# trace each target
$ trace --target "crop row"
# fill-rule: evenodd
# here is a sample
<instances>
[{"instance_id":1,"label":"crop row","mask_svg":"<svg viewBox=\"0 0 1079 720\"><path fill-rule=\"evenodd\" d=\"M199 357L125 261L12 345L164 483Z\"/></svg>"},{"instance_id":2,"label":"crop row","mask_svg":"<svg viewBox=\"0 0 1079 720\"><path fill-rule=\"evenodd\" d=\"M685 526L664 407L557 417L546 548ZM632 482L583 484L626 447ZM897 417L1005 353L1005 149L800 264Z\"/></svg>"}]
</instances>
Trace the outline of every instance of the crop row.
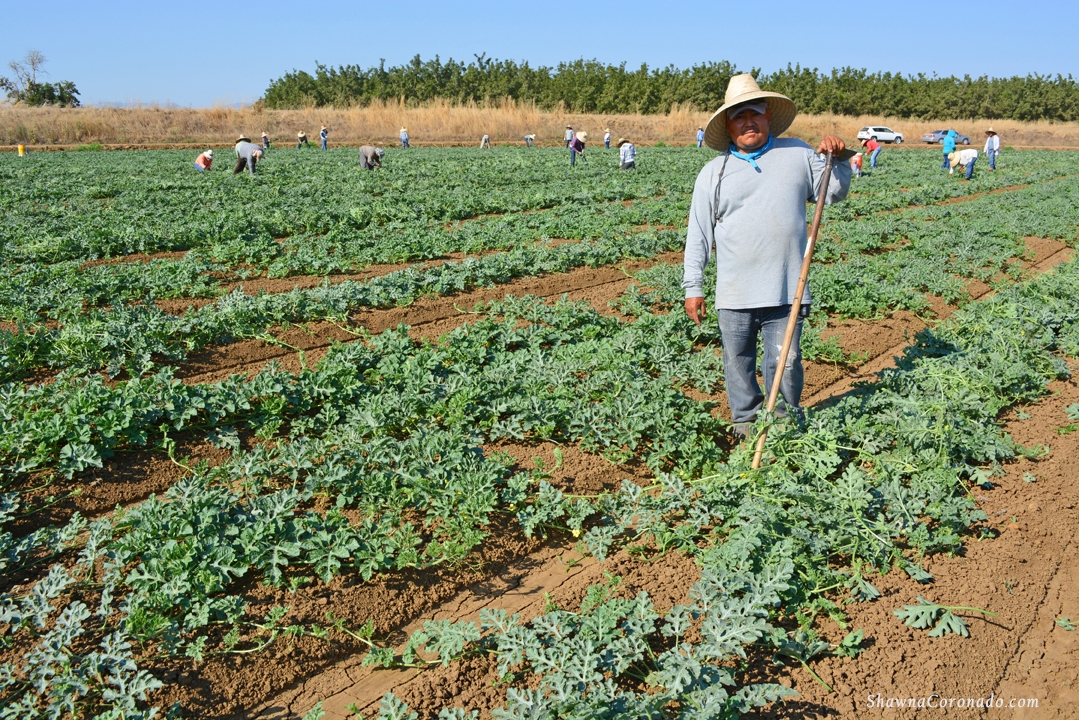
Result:
<instances>
[{"instance_id":1,"label":"crop row","mask_svg":"<svg viewBox=\"0 0 1079 720\"><path fill-rule=\"evenodd\" d=\"M124 646L137 639L164 653L192 656L259 649L281 635L340 633L372 644L372 664L407 664L423 646L448 661L464 653L494 651L517 679L511 686L506 717L523 717L531 710L598 712L599 708L711 707L734 713L783 695L775 686L736 688L734 678L716 665L756 642L805 662L833 648L814 637L811 621L819 612L838 616L843 592L862 602L877 598L872 574L902 567L918 582L931 579L917 564L919 554L956 550L964 533L985 517L974 508L967 485L989 480L996 464L1022 452L995 423L1002 407L1039 398L1048 380L1068 373L1057 352L1079 354L1079 262L1009 289L924 334L882 381L794 424L773 428L764 469L751 472L745 447L724 458L707 405L690 400L674 386L692 382L705 391L721 379L718 357L693 350L693 329L679 313L620 322L581 305L510 299L490 306L484 316L433 344L396 330L333 350L317 369L294 375L270 370L250 381L230 380L235 398L193 404L182 421L160 415L142 426L146 442L186 423L213 426L212 441L232 450L230 459L215 469L199 465L165 494L88 527L80 520L30 540L4 535L4 576L81 547L81 561L57 566L29 589L0 596L6 643L29 659L0 673L5 705L33 718L48 707L138 705L157 682L136 668ZM628 542L694 555L706 570L689 603L660 618L646 596L630 601L599 588L579 612L556 611L528 622L489 612L483 626L431 624L398 657L358 624L321 628L285 625L286 609L251 618L239 578L295 589L313 577L361 576L460 560L482 539L496 514L513 514L526 532L574 531L597 558ZM502 438L571 442L614 459L643 458L660 479L648 490L626 483L620 492L595 498L565 496L534 473L512 473L506 459L483 454L481 445ZM124 693L108 695L99 669L106 662L122 675ZM605 679L627 673L649 679L647 692ZM164 375L158 385L190 398L211 390L170 384ZM242 423L259 441L243 450L237 432ZM330 511L310 509L315 494L329 496ZM5 526L17 508L17 497L5 495ZM781 630L782 619L797 619L800 631ZM101 395L113 389L83 379ZM105 652L83 650L101 639Z\"/></svg>"}]
</instances>

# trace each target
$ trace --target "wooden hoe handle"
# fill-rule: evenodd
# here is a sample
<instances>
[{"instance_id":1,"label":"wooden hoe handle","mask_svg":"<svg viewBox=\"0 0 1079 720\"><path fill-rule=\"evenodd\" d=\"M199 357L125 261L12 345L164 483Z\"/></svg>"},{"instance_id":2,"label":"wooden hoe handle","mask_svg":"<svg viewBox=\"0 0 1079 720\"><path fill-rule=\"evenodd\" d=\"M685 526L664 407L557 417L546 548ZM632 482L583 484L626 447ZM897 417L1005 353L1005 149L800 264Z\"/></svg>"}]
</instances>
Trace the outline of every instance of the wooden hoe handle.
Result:
<instances>
[{"instance_id":1,"label":"wooden hoe handle","mask_svg":"<svg viewBox=\"0 0 1079 720\"><path fill-rule=\"evenodd\" d=\"M770 385L766 408L769 413L775 408L788 355L790 351L801 308L804 291L808 280L808 276L830 181L833 163L833 154L829 152L826 159L826 165L823 173L814 216L810 229L800 275L793 301L775 374ZM758 438L752 465L754 469L759 468L768 431L766 426Z\"/></svg>"}]
</instances>

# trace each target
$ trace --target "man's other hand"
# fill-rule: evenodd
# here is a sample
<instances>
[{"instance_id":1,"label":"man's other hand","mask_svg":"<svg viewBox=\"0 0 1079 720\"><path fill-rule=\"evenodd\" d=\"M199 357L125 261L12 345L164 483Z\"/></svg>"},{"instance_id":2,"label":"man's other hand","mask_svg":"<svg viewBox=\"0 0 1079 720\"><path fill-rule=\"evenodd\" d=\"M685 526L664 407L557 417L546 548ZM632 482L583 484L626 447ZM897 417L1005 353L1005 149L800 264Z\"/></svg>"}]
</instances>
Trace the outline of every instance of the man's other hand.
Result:
<instances>
[{"instance_id":1,"label":"man's other hand","mask_svg":"<svg viewBox=\"0 0 1079 720\"><path fill-rule=\"evenodd\" d=\"M684 305L687 314L699 327L702 321L706 316L706 311L704 298L700 297L686 298Z\"/></svg>"},{"instance_id":2,"label":"man's other hand","mask_svg":"<svg viewBox=\"0 0 1079 720\"><path fill-rule=\"evenodd\" d=\"M817 151L822 154L831 152L833 155L837 155L846 149L845 143L842 138L834 135L828 135L823 138Z\"/></svg>"}]
</instances>

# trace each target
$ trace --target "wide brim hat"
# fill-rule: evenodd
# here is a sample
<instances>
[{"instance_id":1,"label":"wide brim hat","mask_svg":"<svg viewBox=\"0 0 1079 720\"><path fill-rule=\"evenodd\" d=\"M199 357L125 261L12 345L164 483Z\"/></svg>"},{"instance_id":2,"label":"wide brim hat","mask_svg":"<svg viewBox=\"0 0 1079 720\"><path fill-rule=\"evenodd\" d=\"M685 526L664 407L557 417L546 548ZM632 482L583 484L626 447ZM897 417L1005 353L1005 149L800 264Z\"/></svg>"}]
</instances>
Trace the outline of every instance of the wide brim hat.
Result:
<instances>
[{"instance_id":1,"label":"wide brim hat","mask_svg":"<svg viewBox=\"0 0 1079 720\"><path fill-rule=\"evenodd\" d=\"M583 142L586 142L588 138L588 134L587 131L579 131L575 134L577 138Z\"/></svg>"},{"instance_id":2,"label":"wide brim hat","mask_svg":"<svg viewBox=\"0 0 1079 720\"><path fill-rule=\"evenodd\" d=\"M622 145L627 143L630 142L629 139L623 138L619 138L616 143L617 148L622 146Z\"/></svg>"},{"instance_id":3,"label":"wide brim hat","mask_svg":"<svg viewBox=\"0 0 1079 720\"><path fill-rule=\"evenodd\" d=\"M990 134L994 135L996 134L995 130L991 127L985 131L985 134L989 135Z\"/></svg>"},{"instance_id":4,"label":"wide brim hat","mask_svg":"<svg viewBox=\"0 0 1079 720\"><path fill-rule=\"evenodd\" d=\"M214 150L210 149L206 151L205 152L204 154L208 157L212 158L213 156L213 151Z\"/></svg>"},{"instance_id":5,"label":"wide brim hat","mask_svg":"<svg viewBox=\"0 0 1079 720\"><path fill-rule=\"evenodd\" d=\"M305 131L298 131L297 133L297 137L302 137L306 135Z\"/></svg>"},{"instance_id":6,"label":"wide brim hat","mask_svg":"<svg viewBox=\"0 0 1079 720\"><path fill-rule=\"evenodd\" d=\"M236 141L237 143L242 142L250 142L250 139L245 135L240 135L240 136Z\"/></svg>"},{"instance_id":7,"label":"wide brim hat","mask_svg":"<svg viewBox=\"0 0 1079 720\"><path fill-rule=\"evenodd\" d=\"M742 74L731 77L725 94L724 103L711 117L705 127L705 144L716 151L726 151L732 142L726 128L727 112L733 107L747 102L763 100L767 103L770 117L770 131L774 136L778 136L789 128L797 113L796 106L791 99L779 93L761 90L755 79L751 74Z\"/></svg>"}]
</instances>

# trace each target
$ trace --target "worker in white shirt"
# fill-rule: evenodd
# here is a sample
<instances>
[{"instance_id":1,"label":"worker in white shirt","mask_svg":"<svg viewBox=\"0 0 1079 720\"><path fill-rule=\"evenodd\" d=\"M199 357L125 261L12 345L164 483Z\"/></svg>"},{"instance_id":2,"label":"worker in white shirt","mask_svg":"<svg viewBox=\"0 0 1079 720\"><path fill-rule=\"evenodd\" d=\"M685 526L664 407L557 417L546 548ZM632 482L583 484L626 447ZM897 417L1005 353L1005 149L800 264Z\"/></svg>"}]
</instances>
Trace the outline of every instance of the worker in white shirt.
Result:
<instances>
[{"instance_id":1,"label":"worker in white shirt","mask_svg":"<svg viewBox=\"0 0 1079 720\"><path fill-rule=\"evenodd\" d=\"M988 157L989 168L991 171L995 170L995 161L1000 149L1000 139L991 126L986 132L987 138L984 149L984 154Z\"/></svg>"}]
</instances>

